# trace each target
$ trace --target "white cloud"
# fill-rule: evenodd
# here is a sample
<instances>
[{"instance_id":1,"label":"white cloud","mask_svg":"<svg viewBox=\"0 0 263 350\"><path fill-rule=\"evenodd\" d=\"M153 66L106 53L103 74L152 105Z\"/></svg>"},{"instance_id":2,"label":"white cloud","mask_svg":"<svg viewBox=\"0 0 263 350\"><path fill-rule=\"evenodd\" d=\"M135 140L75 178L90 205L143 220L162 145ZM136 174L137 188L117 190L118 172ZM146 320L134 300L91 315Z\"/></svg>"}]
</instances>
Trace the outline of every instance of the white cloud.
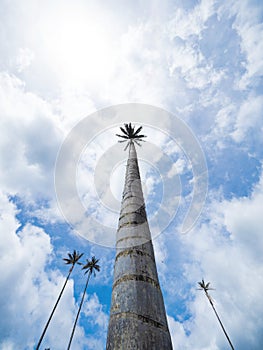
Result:
<instances>
[{"instance_id":1,"label":"white cloud","mask_svg":"<svg viewBox=\"0 0 263 350\"><path fill-rule=\"evenodd\" d=\"M210 135L206 135L206 139L216 143L219 149L223 149L226 148L228 143L233 141L244 147L248 148L251 142L254 143L255 141L260 145L262 142L262 111L263 101L262 96L252 95L248 95L248 96L238 103L227 99L223 105L218 111L215 120L215 126Z\"/></svg>"},{"instance_id":2,"label":"white cloud","mask_svg":"<svg viewBox=\"0 0 263 350\"><path fill-rule=\"evenodd\" d=\"M249 96L247 100L242 103L238 112L235 125L232 134L233 139L237 142L243 141L246 137L249 131L253 133L253 137L258 134L258 140L260 141L262 133L262 118L263 100L263 96Z\"/></svg>"},{"instance_id":3,"label":"white cloud","mask_svg":"<svg viewBox=\"0 0 263 350\"><path fill-rule=\"evenodd\" d=\"M230 201L224 201L222 204L224 215L224 223L228 231L231 232L231 237L236 246L238 246L240 250L244 251L244 255L259 262L262 258L263 242L263 238L261 228L263 224L262 210L263 194L263 176L259 183L255 187L254 191L251 196L238 199L234 198Z\"/></svg>"},{"instance_id":4,"label":"white cloud","mask_svg":"<svg viewBox=\"0 0 263 350\"><path fill-rule=\"evenodd\" d=\"M62 138L80 119L101 106L133 101L162 106L186 119L205 145L210 158L210 167L220 167L224 179L227 169L216 163L217 155L214 145L227 152L229 143L236 142L253 155L256 147L261 149L262 131L261 120L262 100L252 88L257 85L262 74L262 42L261 5L251 1L229 1L223 4L210 0L195 2L154 2L150 5L114 2L101 7L100 3L92 5L80 0L73 4L54 0L37 6L32 1L5 3L1 12L1 66L0 85L1 135L0 142L1 164L0 184L7 194L16 194L28 200L49 199L48 207L37 208L33 214L53 224L59 216L54 198L53 183L54 161ZM260 293L262 286L261 252L262 248L260 207L262 192L260 183L249 198L220 201L214 199L206 217L208 221L189 235L175 239L167 236L155 244L160 276L166 295L170 315L174 315L173 302L178 297L192 317L183 323L185 314L179 314L177 320L168 316L175 349L221 349L228 346L204 295L188 289L203 277L209 279L216 289L213 293L219 312L236 347L255 348L262 339L260 327L262 308ZM4 336L1 346L5 349L17 349L25 340L32 347L39 331L39 325L44 323L65 277L56 269L49 270L47 262L52 260L52 244L46 232L32 225L26 225L19 233L15 233L20 224L15 217L15 207L2 195L1 278L4 286L13 286L2 290L7 301L1 305L4 314L9 315L2 327ZM57 337L58 328L68 335L77 309L73 298L73 281L70 281L47 338L50 343L62 348ZM172 157L182 153L178 146L167 142L167 138L147 128L148 140L155 144L138 151L139 156L157 165L161 154L153 151L155 145ZM98 298L93 295L89 309L87 302L87 317L105 331L106 316ZM102 347L102 340L93 337L85 338L83 328L78 326L74 342L76 349L90 348L97 349ZM108 145L102 144L84 159L89 169L96 167L97 157ZM163 125L174 133L177 125L169 120L161 120L157 113L151 120L153 125ZM84 168L78 179L81 192L92 187ZM177 206L178 190L167 199L167 212L172 213ZM182 162L162 170L161 174L176 175L176 170L184 171ZM106 270L97 278L109 283L112 264L105 260ZM108 182L102 198L107 202L111 201ZM150 191L155 187L156 181L152 177L147 180ZM99 210L106 222L115 224L110 216ZM99 184L106 182L102 170L98 179ZM101 315L103 322L96 321L96 312ZM119 184L118 175L113 184L116 190ZM94 199L91 192L88 200ZM90 317L94 310L95 318Z\"/></svg>"},{"instance_id":5,"label":"white cloud","mask_svg":"<svg viewBox=\"0 0 263 350\"><path fill-rule=\"evenodd\" d=\"M187 344L184 348L207 349L221 349L227 346L227 342L212 310L204 295L195 290L198 282L203 278L211 283L215 290L210 292L215 302L215 306L235 346L241 349L246 349L251 346L255 349L259 349L263 336L261 332L261 315L263 311L263 305L261 295L261 291L263 287L262 274L262 259L263 239L260 229L263 223L261 211L263 196L262 177L250 198L243 198L220 202L216 200L211 204L207 219L209 219L208 223L204 223L192 232L175 240L174 245L183 245L184 255L179 255L174 259L174 249L171 238L166 246L168 263L177 266L176 270L183 266L183 278L191 285L188 290L183 289L177 276L177 287L169 284L174 279L171 275L164 285L164 290L168 289L177 299L182 291L188 299L186 303L188 310L193 317L181 324L169 317L172 335L174 334L175 349L180 349L183 343ZM243 324L246 324L246 332L240 333ZM190 259L186 257L189 252Z\"/></svg>"},{"instance_id":6,"label":"white cloud","mask_svg":"<svg viewBox=\"0 0 263 350\"><path fill-rule=\"evenodd\" d=\"M49 105L36 95L26 91L25 83L13 76L6 73L0 73L0 106L2 115L1 124L2 135L0 143L1 163L2 170L0 180L2 188L6 191L14 194L19 192L28 197L35 198L40 194L47 198L53 196L53 169L61 136L55 117Z\"/></svg>"},{"instance_id":7,"label":"white cloud","mask_svg":"<svg viewBox=\"0 0 263 350\"><path fill-rule=\"evenodd\" d=\"M228 102L229 103L225 103L223 107L218 111L215 120L215 127L214 132L216 135L215 139L217 139L217 143L221 146L224 147L224 135L228 135L233 131L237 113L238 113L237 106Z\"/></svg>"},{"instance_id":8,"label":"white cloud","mask_svg":"<svg viewBox=\"0 0 263 350\"><path fill-rule=\"evenodd\" d=\"M185 160L180 158L173 164L167 175L168 179L169 178L175 177L174 176L179 174L180 175L182 174L186 166L185 161Z\"/></svg>"},{"instance_id":9,"label":"white cloud","mask_svg":"<svg viewBox=\"0 0 263 350\"><path fill-rule=\"evenodd\" d=\"M204 32L207 28L206 22L212 15L216 13L214 6L214 1L203 1L191 10L185 10L179 9L175 11L175 18L171 20L168 29L168 33L173 44L169 49L169 69L171 76L175 77L178 75L183 77L186 84L185 88L196 89L215 88L219 86L222 80L226 77L226 73L224 69L218 67L214 67L213 60L206 56L202 41Z\"/></svg>"},{"instance_id":10,"label":"white cloud","mask_svg":"<svg viewBox=\"0 0 263 350\"><path fill-rule=\"evenodd\" d=\"M260 3L246 0L241 2L231 1L226 4L219 6L218 13L220 17L225 16L234 17L233 28L238 34L241 40L240 45L244 58L242 63L245 71L241 78L237 82L237 86L241 89L247 89L249 85L257 85L260 80L256 79L263 75L263 61L262 54L263 48L262 43L263 27L261 22L262 10Z\"/></svg>"},{"instance_id":11,"label":"white cloud","mask_svg":"<svg viewBox=\"0 0 263 350\"><path fill-rule=\"evenodd\" d=\"M174 51L173 49L172 62L170 68L170 72L172 75L174 71L178 68L180 68L183 75L185 75L189 70L193 69L200 64L204 59L204 58L201 53L198 49L193 47L190 43L189 43L182 45L180 44L175 46Z\"/></svg>"},{"instance_id":12,"label":"white cloud","mask_svg":"<svg viewBox=\"0 0 263 350\"><path fill-rule=\"evenodd\" d=\"M78 88L68 87L62 86L60 93L53 99L51 103L53 109L58 116L60 120L60 126L66 135L77 123L79 121L96 111L96 107L90 95L89 91Z\"/></svg>"},{"instance_id":13,"label":"white cloud","mask_svg":"<svg viewBox=\"0 0 263 350\"><path fill-rule=\"evenodd\" d=\"M1 270L0 283L6 288L2 288L1 309L1 348L9 349L26 348L32 349L36 344L41 334L42 328L47 320L55 301L64 282L65 277L56 269L50 270L45 270L48 262L51 261L53 248L50 241L50 238L41 228L28 224L16 233L21 224L15 217L17 211L14 204L11 203L5 195L1 194L0 201L1 216L0 225L1 245L0 250L1 262L0 266ZM57 337L58 331L68 335L72 326L76 308L73 297L73 284L70 279L60 304L47 332L43 344L52 343L58 349L64 349L67 342L67 337Z\"/></svg>"},{"instance_id":14,"label":"white cloud","mask_svg":"<svg viewBox=\"0 0 263 350\"><path fill-rule=\"evenodd\" d=\"M185 331L183 327L183 324L174 320L173 318L168 315L167 317L168 323L168 325L172 341L173 349L174 350L181 349L184 347L186 350L187 348L187 338L185 334Z\"/></svg>"},{"instance_id":15,"label":"white cloud","mask_svg":"<svg viewBox=\"0 0 263 350\"><path fill-rule=\"evenodd\" d=\"M201 36L202 30L206 27L206 22L210 16L214 13L214 0L203 0L198 4L191 10L186 10L179 8L175 11L174 18L170 24L170 32L173 37L177 36L183 39L183 40L188 39L191 35Z\"/></svg>"},{"instance_id":16,"label":"white cloud","mask_svg":"<svg viewBox=\"0 0 263 350\"><path fill-rule=\"evenodd\" d=\"M108 320L108 316L103 310L103 306L99 301L98 297L95 292L94 294L88 297L84 305L83 310L85 315L90 318L92 322L93 322L100 327L105 332L107 328Z\"/></svg>"},{"instance_id":17,"label":"white cloud","mask_svg":"<svg viewBox=\"0 0 263 350\"><path fill-rule=\"evenodd\" d=\"M256 24L250 27L237 28L242 39L242 48L247 57L247 62L246 69L247 71L240 82L240 87L246 87L246 85L252 83L252 78L263 75L263 60L262 58L263 44L261 39L263 34L263 24Z\"/></svg>"}]
</instances>

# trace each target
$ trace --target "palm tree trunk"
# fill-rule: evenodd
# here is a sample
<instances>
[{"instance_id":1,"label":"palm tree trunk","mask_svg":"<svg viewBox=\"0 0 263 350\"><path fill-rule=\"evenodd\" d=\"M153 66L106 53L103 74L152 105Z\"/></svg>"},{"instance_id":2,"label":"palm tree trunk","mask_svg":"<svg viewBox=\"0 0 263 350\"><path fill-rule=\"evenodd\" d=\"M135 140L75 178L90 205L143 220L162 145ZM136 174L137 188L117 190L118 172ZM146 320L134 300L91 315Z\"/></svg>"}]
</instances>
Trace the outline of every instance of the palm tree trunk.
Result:
<instances>
[{"instance_id":1,"label":"palm tree trunk","mask_svg":"<svg viewBox=\"0 0 263 350\"><path fill-rule=\"evenodd\" d=\"M36 350L39 350L39 348L46 332L50 322L56 309L59 302L63 293L69 278L74 267L74 264L70 269L67 277L62 288L57 300L55 304L48 320L43 331L36 348Z\"/></svg>"},{"instance_id":2,"label":"palm tree trunk","mask_svg":"<svg viewBox=\"0 0 263 350\"><path fill-rule=\"evenodd\" d=\"M234 348L228 335L224 327L222 322L221 321L219 316L213 304L213 303L208 296L207 296L210 303L218 320L226 337L229 343L232 350L234 350Z\"/></svg>"},{"instance_id":3,"label":"palm tree trunk","mask_svg":"<svg viewBox=\"0 0 263 350\"><path fill-rule=\"evenodd\" d=\"M75 320L71 335L67 349L68 350L70 349L71 343L72 342L75 331L75 330L79 316L82 306L86 292L88 285L91 273L91 271L90 270L88 276L87 280L82 297L81 302L79 306L78 312Z\"/></svg>"}]
</instances>

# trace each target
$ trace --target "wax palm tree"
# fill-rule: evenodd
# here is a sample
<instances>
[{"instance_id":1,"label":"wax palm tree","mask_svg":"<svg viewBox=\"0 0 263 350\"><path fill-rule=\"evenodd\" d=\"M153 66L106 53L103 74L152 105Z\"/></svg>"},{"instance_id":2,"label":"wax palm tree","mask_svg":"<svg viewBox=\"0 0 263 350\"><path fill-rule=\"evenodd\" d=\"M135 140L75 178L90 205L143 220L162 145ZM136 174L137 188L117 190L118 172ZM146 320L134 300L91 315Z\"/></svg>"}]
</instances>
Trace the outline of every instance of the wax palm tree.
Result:
<instances>
[{"instance_id":1,"label":"wax palm tree","mask_svg":"<svg viewBox=\"0 0 263 350\"><path fill-rule=\"evenodd\" d=\"M94 255L91 260L87 259L85 260L88 262L84 265L82 269L85 270L85 274L88 273L88 275L84 290L81 301L79 307L78 311L74 324L69 342L67 349L68 350L70 349L71 344L74 334L77 323L82 306L86 292L88 285L90 277L93 273L95 277L96 275L96 271L100 271L100 266L98 265L99 259L96 259Z\"/></svg>"},{"instance_id":2,"label":"wax palm tree","mask_svg":"<svg viewBox=\"0 0 263 350\"><path fill-rule=\"evenodd\" d=\"M40 346L47 329L55 311L63 293L67 283L75 265L78 264L78 265L82 265L79 261L80 259L83 255L83 253L79 254L75 249L72 254L68 253L68 258L64 258L65 264L70 265L71 265L67 276L63 286L57 300L55 304L48 320L43 331L36 348L36 350L38 350Z\"/></svg>"},{"instance_id":3,"label":"wax palm tree","mask_svg":"<svg viewBox=\"0 0 263 350\"><path fill-rule=\"evenodd\" d=\"M141 146L140 143L141 141L145 141L142 139L148 136L144 135L140 135L139 133L141 132L142 128L142 126L138 127L136 131L135 128L135 126L132 126L130 122L129 124L124 124L124 128L122 127L120 127L121 131L122 131L123 135L117 134L115 135L117 136L124 139L125 140L119 140L119 142L128 142L125 148L125 150L126 150L130 143L134 141L137 145Z\"/></svg>"},{"instance_id":4,"label":"wax palm tree","mask_svg":"<svg viewBox=\"0 0 263 350\"><path fill-rule=\"evenodd\" d=\"M204 279L202 279L202 281L198 283L201 288L197 288L200 290L204 290L205 294L209 301L218 320L227 339L229 343L232 350L234 350L234 348L229 337L217 312L214 306L213 300L212 299L208 292L208 290L213 290L213 288L210 288L210 282L206 283L205 284Z\"/></svg>"}]
</instances>

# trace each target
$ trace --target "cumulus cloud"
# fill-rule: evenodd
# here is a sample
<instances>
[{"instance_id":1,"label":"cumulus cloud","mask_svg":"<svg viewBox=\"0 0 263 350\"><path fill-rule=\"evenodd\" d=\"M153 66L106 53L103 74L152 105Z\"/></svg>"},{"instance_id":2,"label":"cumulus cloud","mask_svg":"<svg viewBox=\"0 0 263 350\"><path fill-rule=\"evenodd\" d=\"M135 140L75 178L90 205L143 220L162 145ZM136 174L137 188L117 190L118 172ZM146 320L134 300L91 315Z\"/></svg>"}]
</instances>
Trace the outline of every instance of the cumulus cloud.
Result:
<instances>
[{"instance_id":1,"label":"cumulus cloud","mask_svg":"<svg viewBox=\"0 0 263 350\"><path fill-rule=\"evenodd\" d=\"M241 349L245 349L252 345L254 349L260 349L262 335L258 312L262 313L263 307L261 296L262 282L260 278L262 273L261 254L263 246L262 236L260 232L262 225L261 205L262 199L262 178L256 186L250 198L247 197L220 202L216 200L210 204L209 222L201 224L200 228L191 233L176 240L175 244L182 245L186 255L177 254L177 269L182 266L182 278L190 283L187 290L183 289L179 279L176 289L170 285L170 281L165 282L166 277L162 277L165 289L168 288L173 297L183 299L181 292L185 293L187 309L193 317L183 323L169 317L169 322L174 340L174 348L179 349L185 344L185 348L206 349L219 349L227 347L224 337L211 308L204 295L197 291L197 282L203 278L211 283L215 290L210 292L215 301L215 305L235 346ZM170 244L167 252L168 260L172 259L173 249ZM240 334L239 330L246 323L246 332ZM162 267L159 273L166 275ZM186 258L187 252L191 255L190 259Z\"/></svg>"},{"instance_id":2,"label":"cumulus cloud","mask_svg":"<svg viewBox=\"0 0 263 350\"><path fill-rule=\"evenodd\" d=\"M8 199L5 195L1 194L1 281L1 285L7 287L2 290L1 306L2 318L1 326L2 344L5 348L9 344L11 349L20 348L33 347L39 333L38 321L42 324L47 317L50 308L58 291L57 285L61 283L62 277L58 271L54 271L53 275L44 272L44 267L51 258L52 251L52 247L49 236L41 229L31 225L27 225L20 230L20 224L15 217L16 211L14 204L10 203ZM58 340L56 345L60 346ZM15 257L15 264L12 263Z\"/></svg>"},{"instance_id":3,"label":"cumulus cloud","mask_svg":"<svg viewBox=\"0 0 263 350\"><path fill-rule=\"evenodd\" d=\"M50 236L42 229L36 226L27 224L23 227L16 217L17 211L14 203L10 202L6 195L1 194L0 203L1 218L0 223L1 245L0 249L1 257L1 273L0 284L4 286L0 305L2 317L0 326L1 332L1 349L10 349L25 348L32 349L38 341L42 331L64 282L65 278L57 268L52 268L51 264L54 258ZM70 279L43 341L43 346L53 346L57 349L64 349L68 342L77 309L73 293L74 282ZM99 313L89 315L91 322L97 322L101 327L102 315L106 325L107 316L102 310L96 295L90 300L87 313L93 306ZM87 340L83 329L78 325L74 339L74 345L76 349L82 349ZM64 337L58 337L58 333L64 333ZM92 341L99 342L97 335ZM15 257L15 265L13 262Z\"/></svg>"},{"instance_id":4,"label":"cumulus cloud","mask_svg":"<svg viewBox=\"0 0 263 350\"><path fill-rule=\"evenodd\" d=\"M61 137L61 132L55 122L55 116L47 102L43 100L36 95L26 91L25 85L20 79L6 73L1 73L0 78L0 106L3 117L1 121L2 137L0 142L1 164L2 171L0 181L4 190L14 194L18 192L22 193L30 198L35 198L40 195L48 198L52 197L53 189L53 169Z\"/></svg>"},{"instance_id":5,"label":"cumulus cloud","mask_svg":"<svg viewBox=\"0 0 263 350\"><path fill-rule=\"evenodd\" d=\"M32 348L53 304L64 278L54 259L54 251L65 251L65 245L72 246L76 241L72 232L63 231L63 244L52 226L61 219L55 199L53 176L56 155L64 136L84 117L101 107L124 102L141 102L161 106L188 122L205 150L210 177L210 189L209 202L197 228L185 236L173 236L182 215L176 215L169 229L154 241L159 274L167 307L168 319L175 349L226 349L226 342L204 295L196 291L196 282L203 277L211 281L216 290L212 292L219 312L237 348L257 348L262 341L260 326L262 310L260 295L261 253L262 248L260 206L262 199L262 181L255 186L262 156L261 91L259 84L262 74L262 5L252 1L229 1L223 4L212 0L186 2L127 3L124 7L120 2L88 4L83 1L70 2L46 1L44 5L34 6L32 1L5 3L0 15L1 42L0 83L1 136L0 141L1 166L0 183L4 193L1 197L1 280L4 296L1 310L5 320L1 325L1 345L3 349ZM160 177L169 193L158 220L150 219L154 232L158 232L177 209L181 193L183 209L188 205L194 182L180 148L183 144L173 142L158 130L145 125L148 143L138 151L139 158L149 161L160 173L159 177L142 166L142 174L149 192L145 197L151 214L155 212L160 193ZM83 202L114 230L119 203L110 190L120 196L121 173L110 181L111 171L116 154L112 153L96 175L97 187L93 187L94 171L101 157L115 141L111 134L113 128L100 137L96 137L79 159L77 174L78 193ZM77 305L73 295L76 286L71 279L47 337L47 345L65 349L66 339L57 339L57 330L69 333L75 314ZM87 299L81 319L89 321L104 338L107 316L99 289ZM102 338L91 335L86 326L77 328L74 344L76 349L90 348L103 349ZM172 117L164 119L159 111L149 120L152 125L162 127L172 136L178 136L178 120ZM101 252L106 267L96 281L109 286L112 277L113 255ZM115 198L114 218L99 206L96 190L100 191L100 200L111 205ZM104 128L106 118L89 124L90 134ZM18 213L15 203L22 198L27 212ZM60 184L68 189L70 175L65 171ZM138 110L128 116L139 124ZM112 113L107 120L114 124L119 123ZM70 211L78 218L77 206L72 205ZM45 229L37 227L38 220L47 225ZM196 149L192 146L191 154L195 160ZM170 159L163 161L163 152ZM71 147L70 154L75 152L77 148ZM251 158L256 159L251 167Z\"/></svg>"},{"instance_id":6,"label":"cumulus cloud","mask_svg":"<svg viewBox=\"0 0 263 350\"><path fill-rule=\"evenodd\" d=\"M179 8L175 11L174 15L174 19L170 22L170 32L173 37L178 36L184 40L194 35L201 36L202 31L206 26L206 22L210 16L214 13L214 0L202 0L199 4L195 5L191 10L187 9Z\"/></svg>"},{"instance_id":7,"label":"cumulus cloud","mask_svg":"<svg viewBox=\"0 0 263 350\"><path fill-rule=\"evenodd\" d=\"M262 258L263 240L261 232L262 223L262 210L261 205L263 198L263 179L261 176L260 182L256 185L252 194L250 197L244 197L239 199L233 198L230 202L224 201L222 204L222 208L224 215L224 223L228 231L231 232L231 238L240 249L244 251L245 256L251 259L254 259L259 262Z\"/></svg>"},{"instance_id":8,"label":"cumulus cloud","mask_svg":"<svg viewBox=\"0 0 263 350\"><path fill-rule=\"evenodd\" d=\"M258 136L259 140L262 132L262 114L263 100L262 96L249 96L247 100L242 103L239 110L233 132L232 131L232 136L235 141L240 142L245 139L249 132L254 134L254 137Z\"/></svg>"},{"instance_id":9,"label":"cumulus cloud","mask_svg":"<svg viewBox=\"0 0 263 350\"><path fill-rule=\"evenodd\" d=\"M167 178L171 178L175 175L178 174L182 174L186 165L185 164L185 160L183 159L178 159L172 166L167 175L169 177Z\"/></svg>"},{"instance_id":10,"label":"cumulus cloud","mask_svg":"<svg viewBox=\"0 0 263 350\"><path fill-rule=\"evenodd\" d=\"M83 310L85 315L88 317L90 317L92 322L93 322L100 327L101 327L102 330L106 331L108 319L108 315L103 311L102 306L99 301L98 297L95 293L87 299ZM95 319L94 317L95 314Z\"/></svg>"},{"instance_id":11,"label":"cumulus cloud","mask_svg":"<svg viewBox=\"0 0 263 350\"><path fill-rule=\"evenodd\" d=\"M255 2L251 7L250 2L246 1L241 4L232 3L232 10L236 15L236 19L232 27L237 31L241 39L241 48L245 56L246 60L244 63L245 72L241 79L238 86L242 89L246 89L249 84L258 84L258 77L262 76L263 72L263 61L261 53L263 49L262 42L261 38L263 34L263 26L262 26L260 14L262 10Z\"/></svg>"}]
</instances>

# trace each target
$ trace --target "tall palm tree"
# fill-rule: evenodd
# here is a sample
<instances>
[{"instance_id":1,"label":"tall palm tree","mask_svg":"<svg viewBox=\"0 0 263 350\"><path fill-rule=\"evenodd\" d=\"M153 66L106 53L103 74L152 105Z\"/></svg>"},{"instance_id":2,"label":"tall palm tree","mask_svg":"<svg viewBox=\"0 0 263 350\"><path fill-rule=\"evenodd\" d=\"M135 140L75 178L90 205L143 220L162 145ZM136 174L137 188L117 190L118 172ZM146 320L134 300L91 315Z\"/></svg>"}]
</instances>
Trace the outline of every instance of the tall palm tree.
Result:
<instances>
[{"instance_id":1,"label":"tall palm tree","mask_svg":"<svg viewBox=\"0 0 263 350\"><path fill-rule=\"evenodd\" d=\"M229 343L232 350L234 350L233 344L232 344L230 339L224 327L222 322L219 317L219 316L214 306L213 301L211 297L208 292L208 290L213 290L213 288L210 288L210 282L206 283L205 284L204 279L202 279L202 281L198 283L201 288L197 288L200 290L204 290L205 294L209 301L218 320L227 339Z\"/></svg>"},{"instance_id":2,"label":"tall palm tree","mask_svg":"<svg viewBox=\"0 0 263 350\"><path fill-rule=\"evenodd\" d=\"M98 265L99 259L96 259L94 255L91 260L87 259L85 260L88 262L84 265L82 269L85 270L85 274L88 273L88 275L84 290L81 301L79 307L78 311L74 324L69 342L67 349L68 350L70 349L71 344L74 334L77 323L82 306L86 292L88 285L90 277L92 274L93 273L95 278L96 274L96 271L100 271L100 266Z\"/></svg>"},{"instance_id":3,"label":"tall palm tree","mask_svg":"<svg viewBox=\"0 0 263 350\"><path fill-rule=\"evenodd\" d=\"M142 139L148 136L144 135L141 135L139 134L142 129L142 126L138 127L136 131L135 128L135 126L132 126L130 122L129 124L124 124L124 128L122 127L120 127L121 131L122 131L123 135L115 134L119 137L125 140L119 140L119 142L128 142L125 148L125 150L126 150L130 143L134 141L137 145L141 146L140 143L141 141L145 141Z\"/></svg>"},{"instance_id":4,"label":"tall palm tree","mask_svg":"<svg viewBox=\"0 0 263 350\"><path fill-rule=\"evenodd\" d=\"M63 286L57 300L55 304L48 320L43 331L36 348L36 350L38 350L40 346L45 334L51 320L59 302L63 293L67 283L75 265L75 264L82 265L79 261L80 259L83 255L83 253L79 254L75 249L73 252L73 254L68 253L68 258L64 258L65 264L69 265L73 265L70 268L67 276Z\"/></svg>"}]
</instances>

